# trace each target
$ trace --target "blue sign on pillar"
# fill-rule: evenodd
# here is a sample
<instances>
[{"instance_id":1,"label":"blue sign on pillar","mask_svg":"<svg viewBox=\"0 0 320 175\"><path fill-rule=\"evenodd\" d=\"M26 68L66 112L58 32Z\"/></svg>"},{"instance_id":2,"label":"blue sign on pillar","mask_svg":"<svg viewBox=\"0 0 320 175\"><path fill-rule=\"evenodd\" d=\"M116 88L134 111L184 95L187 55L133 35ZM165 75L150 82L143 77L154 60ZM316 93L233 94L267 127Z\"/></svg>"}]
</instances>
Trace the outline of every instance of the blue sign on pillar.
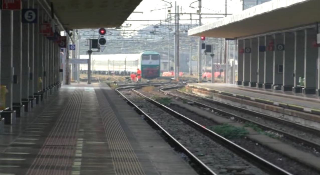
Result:
<instances>
[{"instance_id":1,"label":"blue sign on pillar","mask_svg":"<svg viewBox=\"0 0 320 175\"><path fill-rule=\"evenodd\" d=\"M266 50L266 46L259 46L259 52L265 52Z\"/></svg>"},{"instance_id":2,"label":"blue sign on pillar","mask_svg":"<svg viewBox=\"0 0 320 175\"><path fill-rule=\"evenodd\" d=\"M22 23L37 23L38 19L37 21L38 17L38 10L36 9L22 9Z\"/></svg>"},{"instance_id":3,"label":"blue sign on pillar","mask_svg":"<svg viewBox=\"0 0 320 175\"><path fill-rule=\"evenodd\" d=\"M69 50L75 50L76 48L76 46L74 45L69 45Z\"/></svg>"}]
</instances>

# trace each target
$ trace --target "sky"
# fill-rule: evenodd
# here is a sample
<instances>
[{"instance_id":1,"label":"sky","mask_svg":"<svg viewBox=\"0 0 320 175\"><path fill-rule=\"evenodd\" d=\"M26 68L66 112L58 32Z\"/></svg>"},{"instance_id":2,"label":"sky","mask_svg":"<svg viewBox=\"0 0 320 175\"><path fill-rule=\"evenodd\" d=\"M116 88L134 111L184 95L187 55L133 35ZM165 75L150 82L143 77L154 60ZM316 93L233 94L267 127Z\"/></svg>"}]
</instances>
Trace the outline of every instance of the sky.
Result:
<instances>
[{"instance_id":1,"label":"sky","mask_svg":"<svg viewBox=\"0 0 320 175\"><path fill-rule=\"evenodd\" d=\"M175 0L177 1L171 0L143 0L140 4L135 10L135 12L144 12L142 13L133 13L127 20L164 20L167 18L169 6L170 7L172 3L171 13L174 13L175 8L174 7L175 2L179 6L183 13L197 13L198 7L198 0ZM225 13L225 0L202 0L202 13ZM241 0L227 0L228 8L228 14L238 13L242 9ZM128 21L123 25L130 25L134 28L145 25L155 24L160 22L148 21L140 21L138 22ZM213 15L203 15L203 24L213 22L217 20ZM182 15L179 19L190 19L190 15ZM191 19L199 19L198 15L193 15ZM191 23L191 21L182 20L181 23ZM193 20L192 23L198 23L197 21Z\"/></svg>"}]
</instances>

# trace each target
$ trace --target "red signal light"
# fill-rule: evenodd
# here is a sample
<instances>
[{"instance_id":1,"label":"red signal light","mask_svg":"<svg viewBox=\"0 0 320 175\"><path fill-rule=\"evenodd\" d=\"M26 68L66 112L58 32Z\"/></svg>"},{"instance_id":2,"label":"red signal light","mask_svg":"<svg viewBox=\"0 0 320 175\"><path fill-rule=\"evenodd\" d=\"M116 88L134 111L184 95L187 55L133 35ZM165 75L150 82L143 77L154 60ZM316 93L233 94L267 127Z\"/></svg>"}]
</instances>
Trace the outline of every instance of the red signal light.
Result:
<instances>
[{"instance_id":1,"label":"red signal light","mask_svg":"<svg viewBox=\"0 0 320 175\"><path fill-rule=\"evenodd\" d=\"M201 36L201 40L205 40L206 39L205 36Z\"/></svg>"},{"instance_id":2,"label":"red signal light","mask_svg":"<svg viewBox=\"0 0 320 175\"><path fill-rule=\"evenodd\" d=\"M106 33L106 29L102 28L99 29L99 34L101 35L105 35Z\"/></svg>"}]
</instances>

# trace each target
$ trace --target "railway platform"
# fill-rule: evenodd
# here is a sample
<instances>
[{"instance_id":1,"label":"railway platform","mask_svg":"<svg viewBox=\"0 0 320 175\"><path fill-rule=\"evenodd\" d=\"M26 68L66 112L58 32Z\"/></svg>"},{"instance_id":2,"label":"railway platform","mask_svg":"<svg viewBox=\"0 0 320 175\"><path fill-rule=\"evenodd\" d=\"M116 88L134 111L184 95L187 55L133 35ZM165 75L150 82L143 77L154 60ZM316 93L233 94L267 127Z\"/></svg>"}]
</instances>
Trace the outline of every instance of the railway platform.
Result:
<instances>
[{"instance_id":1,"label":"railway platform","mask_svg":"<svg viewBox=\"0 0 320 175\"><path fill-rule=\"evenodd\" d=\"M193 83L188 85L189 87L193 87L210 91L218 93L222 95L229 96L240 99L245 99L251 101L277 106L291 108L289 109L300 111L311 113L319 115L320 113L320 98L316 95L311 95L297 94L290 92L286 92L275 90L267 90L248 87L241 87L236 85L217 83L212 84L210 83Z\"/></svg>"},{"instance_id":2,"label":"railway platform","mask_svg":"<svg viewBox=\"0 0 320 175\"><path fill-rule=\"evenodd\" d=\"M67 86L63 86L57 93L53 95L43 104L24 117L18 118L14 125L5 125L2 129L0 135L0 174L10 175L35 174L75 174L101 174L136 175L140 174L144 175L180 175L192 175L196 173L186 161L167 144L161 136L144 121L142 117L138 114L114 91L105 85L97 84L90 85L80 84Z\"/></svg>"}]
</instances>

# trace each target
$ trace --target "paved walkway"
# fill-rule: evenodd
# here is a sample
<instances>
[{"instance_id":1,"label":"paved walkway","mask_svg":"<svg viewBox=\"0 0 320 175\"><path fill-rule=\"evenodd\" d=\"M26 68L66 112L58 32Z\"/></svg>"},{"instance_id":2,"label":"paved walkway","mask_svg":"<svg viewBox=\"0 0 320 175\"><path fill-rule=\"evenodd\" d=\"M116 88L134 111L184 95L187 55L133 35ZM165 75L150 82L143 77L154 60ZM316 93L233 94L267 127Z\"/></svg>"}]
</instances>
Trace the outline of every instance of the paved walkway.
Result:
<instances>
[{"instance_id":1,"label":"paved walkway","mask_svg":"<svg viewBox=\"0 0 320 175\"><path fill-rule=\"evenodd\" d=\"M320 98L315 95L310 95L294 94L291 92L284 92L276 90L266 90L254 88L238 86L234 85L226 84L221 84L217 83L213 84L209 83L196 83L192 84L188 84L190 85L202 87L230 93L240 95L242 95L254 98L258 98L267 100L280 103L289 104L306 108L317 109L315 110L320 110Z\"/></svg>"},{"instance_id":2,"label":"paved walkway","mask_svg":"<svg viewBox=\"0 0 320 175\"><path fill-rule=\"evenodd\" d=\"M178 174L191 175L196 174L194 171L146 122L112 90L108 87L95 84L89 86L80 84L72 86L64 86L58 93L53 96L43 105L38 107L26 117L19 119L16 125L10 126L5 126L3 133L0 133L0 175L37 174L50 174L54 175L73 174L81 174L136 175L140 174L153 175L166 175Z\"/></svg>"}]
</instances>

